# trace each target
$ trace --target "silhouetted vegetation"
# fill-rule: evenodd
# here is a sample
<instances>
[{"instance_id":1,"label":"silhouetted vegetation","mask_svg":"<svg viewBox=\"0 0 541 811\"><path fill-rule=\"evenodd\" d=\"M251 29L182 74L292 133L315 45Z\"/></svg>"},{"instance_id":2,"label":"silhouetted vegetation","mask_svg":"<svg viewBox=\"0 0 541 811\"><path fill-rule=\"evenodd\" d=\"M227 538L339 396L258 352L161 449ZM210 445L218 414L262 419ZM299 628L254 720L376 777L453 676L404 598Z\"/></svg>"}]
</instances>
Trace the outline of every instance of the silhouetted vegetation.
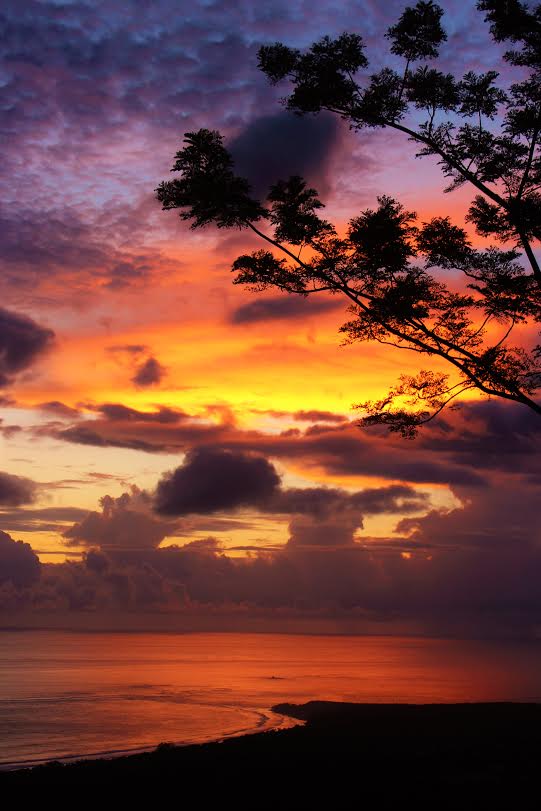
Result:
<instances>
[{"instance_id":1,"label":"silhouetted vegetation","mask_svg":"<svg viewBox=\"0 0 541 811\"><path fill-rule=\"evenodd\" d=\"M520 80L505 88L498 86L495 69L480 75L471 70L459 78L430 66L446 39L440 6L422 0L410 8L386 31L391 53L404 64L401 71L386 67L370 75L362 36L346 32L335 39L325 36L304 52L278 43L259 49L259 66L272 83L289 82L288 109L301 114L333 111L359 132L372 128L397 130L419 146L418 156L435 156L449 182L446 193L469 183L476 194L465 217L483 237L492 237L504 247L474 248L463 228L440 216L418 225L415 215L390 196L380 196L377 206L353 217L344 236L319 215L324 204L299 175L273 184L264 204L252 197L248 182L235 174L233 162L218 132L205 129L185 134L185 147L177 153L174 168L181 177L161 184L156 193L164 209L180 209L180 216L197 228L211 223L221 228L248 228L269 246L234 261L235 281L258 292L271 288L306 296L321 292L345 296L351 317L341 328L346 341L373 341L444 360L452 367L453 376L429 370L403 376L382 401L361 403L363 425L381 424L408 437L469 389L522 404L541 415L535 396L541 385L541 346L514 345L513 332L517 324L541 322L541 271L532 246L541 239L541 4L532 9L517 0L479 0L477 9L484 13L494 40L511 44L503 59L520 69Z\"/></svg>"}]
</instances>

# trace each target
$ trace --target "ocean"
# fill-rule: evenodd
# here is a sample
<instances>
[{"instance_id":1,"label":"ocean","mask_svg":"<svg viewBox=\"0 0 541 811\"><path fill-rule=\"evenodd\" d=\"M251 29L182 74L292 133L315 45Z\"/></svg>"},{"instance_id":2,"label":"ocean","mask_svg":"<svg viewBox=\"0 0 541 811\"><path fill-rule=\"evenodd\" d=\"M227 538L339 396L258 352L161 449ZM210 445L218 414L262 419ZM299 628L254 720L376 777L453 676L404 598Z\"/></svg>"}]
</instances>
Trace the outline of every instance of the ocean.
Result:
<instances>
[{"instance_id":1,"label":"ocean","mask_svg":"<svg viewBox=\"0 0 541 811\"><path fill-rule=\"evenodd\" d=\"M319 700L421 703L479 701L541 701L541 645L521 642L504 643L395 637L212 633L178 634L137 633L90 633L35 631L14 632L0 632L0 768L51 760L85 756L103 756L151 748L161 742L184 743L201 742L292 723L269 710L275 703Z\"/></svg>"}]
</instances>

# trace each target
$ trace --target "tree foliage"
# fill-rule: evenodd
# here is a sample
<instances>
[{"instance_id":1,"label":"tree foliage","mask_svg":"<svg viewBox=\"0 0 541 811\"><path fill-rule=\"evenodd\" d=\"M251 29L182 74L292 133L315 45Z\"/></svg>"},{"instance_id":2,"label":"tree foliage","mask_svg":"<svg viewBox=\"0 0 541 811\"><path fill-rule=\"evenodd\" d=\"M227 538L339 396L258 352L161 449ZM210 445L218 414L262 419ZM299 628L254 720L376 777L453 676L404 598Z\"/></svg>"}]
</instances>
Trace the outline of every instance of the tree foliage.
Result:
<instances>
[{"instance_id":1,"label":"tree foliage","mask_svg":"<svg viewBox=\"0 0 541 811\"><path fill-rule=\"evenodd\" d=\"M532 9L517 0L479 0L494 41L511 44L503 59L520 69L520 81L501 88L495 69L480 75L471 70L459 79L426 63L437 58L446 36L442 23L443 11L434 2L422 0L406 10L386 34L392 54L405 62L401 71L386 67L370 75L362 36L347 32L337 38L323 37L304 53L279 43L259 49L259 66L272 83L289 82L288 108L301 114L331 111L345 119L353 130L394 128L419 145L418 157L434 156L448 180L447 192L468 183L475 193L466 217L480 235L501 243L482 250L473 246L464 229L441 216L422 223L391 196L379 196L377 206L353 216L344 235L319 215L324 204L299 175L275 183L264 204L252 198L248 181L235 175L233 163L218 132L206 130L188 134L173 168L182 177L161 184L156 193L164 208L176 208L195 228L213 223L222 228L250 228L269 246L234 260L235 282L259 291L273 288L305 296L324 291L346 297L351 318L341 327L346 341L374 341L447 361L453 376L427 371L403 377L382 401L362 403L364 424L381 424L408 437L468 389L520 403L541 414L535 395L541 386L541 347L515 346L512 333L517 324L541 322L541 271L534 252L534 242L541 240L541 4ZM456 287L457 271L466 283Z\"/></svg>"}]
</instances>

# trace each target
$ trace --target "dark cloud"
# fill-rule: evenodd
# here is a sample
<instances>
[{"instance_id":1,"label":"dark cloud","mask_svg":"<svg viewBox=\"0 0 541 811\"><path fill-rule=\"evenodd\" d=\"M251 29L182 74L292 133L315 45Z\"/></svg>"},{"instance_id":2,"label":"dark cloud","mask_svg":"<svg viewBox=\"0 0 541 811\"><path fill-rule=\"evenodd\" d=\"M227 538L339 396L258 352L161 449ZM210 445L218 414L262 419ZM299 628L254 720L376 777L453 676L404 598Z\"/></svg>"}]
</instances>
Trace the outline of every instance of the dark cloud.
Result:
<instances>
[{"instance_id":1,"label":"dark cloud","mask_svg":"<svg viewBox=\"0 0 541 811\"><path fill-rule=\"evenodd\" d=\"M230 316L231 323L239 325L255 323L265 321L304 318L330 311L339 307L343 309L344 305L338 298L306 297L295 295L283 295L270 298L258 298L237 308Z\"/></svg>"},{"instance_id":2,"label":"dark cloud","mask_svg":"<svg viewBox=\"0 0 541 811\"><path fill-rule=\"evenodd\" d=\"M53 331L43 327L27 316L12 312L0 307L0 386L6 386L16 374L28 368L51 346L54 336Z\"/></svg>"},{"instance_id":3,"label":"dark cloud","mask_svg":"<svg viewBox=\"0 0 541 811\"><path fill-rule=\"evenodd\" d=\"M450 513L433 511L424 516L402 519L397 528L398 532L406 533L417 543L430 545L434 549L480 554L488 568L492 556L506 550L511 554L515 551L519 557L524 554L529 555L537 549L541 550L541 527L537 519L538 507L538 486L502 476L493 489L483 489L473 495L468 488L458 487L453 489L463 505Z\"/></svg>"},{"instance_id":4,"label":"dark cloud","mask_svg":"<svg viewBox=\"0 0 541 811\"><path fill-rule=\"evenodd\" d=\"M51 431L54 436L76 444L89 445L99 447L105 447L111 444L96 431L83 425L79 426L74 426L59 432L57 426L51 429L48 425L45 429L37 429L36 434L45 435ZM130 444L130 447L135 447L135 444ZM122 448L122 443L117 446Z\"/></svg>"},{"instance_id":5,"label":"dark cloud","mask_svg":"<svg viewBox=\"0 0 541 811\"><path fill-rule=\"evenodd\" d=\"M249 516L245 515L232 517L231 515L220 515L214 514L208 515L192 514L185 517L172 528L171 537L188 539L193 537L196 533L228 533L228 535L238 529L243 530L260 531L260 522L257 515L253 514Z\"/></svg>"},{"instance_id":6,"label":"dark cloud","mask_svg":"<svg viewBox=\"0 0 541 811\"><path fill-rule=\"evenodd\" d=\"M275 114L263 116L250 122L236 138L227 145L234 159L236 172L249 180L255 195L260 198L265 198L271 185L282 179L287 179L292 175L300 175L316 187L320 194L326 194L328 187L326 174L333 150L339 139L339 118L330 114L323 114L316 117L308 116L297 116L285 110Z\"/></svg>"},{"instance_id":7,"label":"dark cloud","mask_svg":"<svg viewBox=\"0 0 541 811\"><path fill-rule=\"evenodd\" d=\"M5 439L9 439L23 431L23 427L16 424L4 425L1 419L0 422L0 432Z\"/></svg>"},{"instance_id":8,"label":"dark cloud","mask_svg":"<svg viewBox=\"0 0 541 811\"><path fill-rule=\"evenodd\" d=\"M322 518L309 515L297 515L290 522L290 536L287 547L299 547L342 548L355 546L355 532L363 527L363 515L356 510L348 509Z\"/></svg>"},{"instance_id":9,"label":"dark cloud","mask_svg":"<svg viewBox=\"0 0 541 811\"><path fill-rule=\"evenodd\" d=\"M312 488L294 488L282 490L271 502L271 509L292 515L289 527L290 536L287 548L327 548L332 549L354 547L359 541L356 533L363 528L365 515L386 515L424 512L431 503L428 495L403 485L395 485L388 487L371 488L352 493L342 490L322 487Z\"/></svg>"},{"instance_id":10,"label":"dark cloud","mask_svg":"<svg viewBox=\"0 0 541 811\"><path fill-rule=\"evenodd\" d=\"M326 422L340 424L349 422L349 418L343 415L333 412L314 409L308 410L288 411L273 409L251 409L251 413L260 414L278 419L283 418L289 418L299 422Z\"/></svg>"},{"instance_id":11,"label":"dark cloud","mask_svg":"<svg viewBox=\"0 0 541 811\"><path fill-rule=\"evenodd\" d=\"M67 210L54 211L33 209L29 210L19 209L3 216L0 220L0 239L1 257L8 274L13 273L12 284L24 285L36 280L40 274L53 272L58 269L83 271L109 266L110 259L102 241L97 238L90 224L85 222L74 213Z\"/></svg>"},{"instance_id":12,"label":"dark cloud","mask_svg":"<svg viewBox=\"0 0 541 811\"><path fill-rule=\"evenodd\" d=\"M480 471L453 463L440 453L425 453L421 447L417 448L410 443L362 431L354 423L335 426L318 424L310 427L305 432L287 431L278 436L252 437L251 444L254 449L279 458L302 461L309 466L320 468L338 476L376 476L397 481L469 484L473 486L482 486L487 483Z\"/></svg>"},{"instance_id":13,"label":"dark cloud","mask_svg":"<svg viewBox=\"0 0 541 811\"><path fill-rule=\"evenodd\" d=\"M107 403L91 407L100 413L105 417L113 421L124 422L140 421L143 422L153 422L163 424L175 424L187 418L187 415L182 411L165 407L160 407L157 411L151 412L140 411L117 403Z\"/></svg>"},{"instance_id":14,"label":"dark cloud","mask_svg":"<svg viewBox=\"0 0 541 811\"><path fill-rule=\"evenodd\" d=\"M0 471L0 505L5 506L17 506L30 503L34 501L38 487L35 482L28 479L10 474Z\"/></svg>"},{"instance_id":15,"label":"dark cloud","mask_svg":"<svg viewBox=\"0 0 541 811\"><path fill-rule=\"evenodd\" d=\"M92 549L84 554L83 559L86 566L89 570L98 574L103 574L109 567L109 560L105 554L98 550Z\"/></svg>"},{"instance_id":16,"label":"dark cloud","mask_svg":"<svg viewBox=\"0 0 541 811\"><path fill-rule=\"evenodd\" d=\"M303 546L324 545L330 547L355 544L355 530L362 528L365 515L394 514L405 516L426 511L430 505L429 495L402 484L351 492L336 488L283 488L274 466L263 457L208 448L194 450L187 456L183 465L161 479L153 496L134 488L117 500L106 495L101 501L102 511L90 513L63 534L70 545L81 544L98 547L105 551L137 552L154 548L167 536L188 537L196 531L230 531L235 528L254 529L258 525L219 517L207 518L217 513L227 513L241 508L265 515L275 514L290 517L290 545ZM155 520L150 509L162 514L189 517L174 525Z\"/></svg>"},{"instance_id":17,"label":"dark cloud","mask_svg":"<svg viewBox=\"0 0 541 811\"><path fill-rule=\"evenodd\" d=\"M74 507L45 507L36 509L13 509L9 510L3 509L0 513L0 522L9 532L62 532L68 524L82 520L88 514L88 510Z\"/></svg>"},{"instance_id":18,"label":"dark cloud","mask_svg":"<svg viewBox=\"0 0 541 811\"><path fill-rule=\"evenodd\" d=\"M463 406L437 423L432 431L420 437L423 448L429 451L445 453L454 463L495 472L522 474L535 477L539 470L538 457L541 441L541 421L536 413L521 406L512 406L496 401L482 401Z\"/></svg>"},{"instance_id":19,"label":"dark cloud","mask_svg":"<svg viewBox=\"0 0 541 811\"><path fill-rule=\"evenodd\" d=\"M4 295L28 297L37 293L43 284L50 284L54 279L63 280L64 305L89 293L95 293L98 285L101 291L109 290L113 292L131 287L140 287L147 282L152 267L155 277L165 262L159 251L142 248L138 250L134 223L129 241L130 248L126 249L127 240L122 242L122 228L111 211L88 210L85 219L65 204L53 210L21 209L15 202L9 214L0 217L0 266L2 270L1 284ZM125 217L137 221L138 211L126 205Z\"/></svg>"},{"instance_id":20,"label":"dark cloud","mask_svg":"<svg viewBox=\"0 0 541 811\"><path fill-rule=\"evenodd\" d=\"M419 620L424 628L435 632L459 627L468 634L490 628L492 633L505 632L511 627L517 632L531 633L541 618L541 597L538 586L541 573L541 537L535 521L538 500L536 487L528 491L512 489L503 492L497 506L484 489L477 501L465 502L462 508L406 520L400 528L409 534L387 539L384 544L361 536L355 544L351 539L359 527L358 516L350 510L316 516L308 514L296 515L291 524L291 538L286 548L274 555L262 554L255 560L225 560L219 549L193 563L180 551L168 550L169 560L159 564L160 571L181 574L191 599L239 602L243 600L265 607L300 605L313 610L362 610L387 619L399 617ZM217 583L211 579L219 570L221 579Z\"/></svg>"},{"instance_id":21,"label":"dark cloud","mask_svg":"<svg viewBox=\"0 0 541 811\"><path fill-rule=\"evenodd\" d=\"M165 476L158 484L156 494L156 509L158 513L169 515L183 515L191 513L209 513L232 510L242 507L255 507L265 504L279 488L280 478L273 465L263 457L240 452L234 452L211 447L195 449L189 452L183 465Z\"/></svg>"},{"instance_id":22,"label":"dark cloud","mask_svg":"<svg viewBox=\"0 0 541 811\"><path fill-rule=\"evenodd\" d=\"M172 529L171 524L158 518L152 514L150 497L144 492L134 487L130 492L123 493L118 499L107 495L100 500L101 512L91 511L80 521L63 533L68 546L81 545L100 548L105 551L130 552L156 548Z\"/></svg>"},{"instance_id":23,"label":"dark cloud","mask_svg":"<svg viewBox=\"0 0 541 811\"><path fill-rule=\"evenodd\" d=\"M42 146L61 159L63 146L70 156L85 144L81 136L98 138L105 133L124 129L133 122L169 134L176 134L188 118L212 117L212 122L239 124L245 107L251 107L258 113L260 136L272 157L272 135L287 149L287 141L276 122L281 116L261 117L268 110L276 111L276 97L257 69L257 45L285 38L292 43L307 42L327 33L359 28L359 5L347 2L335 7L331 19L326 8L313 5L308 14L301 1L268 3L263 10L244 3L207 3L194 6L188 14L175 15L179 7L171 0L162 0L138 6L136 16L131 7L109 0L96 4L72 3L62 6L30 0L22 6L14 0L4 0L0 20L2 61L5 65L5 135L13 139L15 132L30 139L32 132L63 127L78 137ZM363 33L379 47L388 21L373 4L363 8ZM297 130L292 129L292 148L302 157ZM318 130L308 129L304 131L315 140ZM257 136L252 134L247 143L251 148ZM394 4L396 16L401 12L400 4Z\"/></svg>"},{"instance_id":24,"label":"dark cloud","mask_svg":"<svg viewBox=\"0 0 541 811\"><path fill-rule=\"evenodd\" d=\"M405 514L425 510L429 505L429 498L426 494L406 485L393 485L385 487L373 488L352 492L337 488L322 487L312 488L283 488L277 491L266 506L267 511L288 514L302 514L321 519L353 511L358 518L358 525L362 526L362 515L394 514L399 513Z\"/></svg>"},{"instance_id":25,"label":"dark cloud","mask_svg":"<svg viewBox=\"0 0 541 811\"><path fill-rule=\"evenodd\" d=\"M148 347L143 344L121 344L119 345L113 345L106 347L106 351L112 353L126 353L132 355L137 355L147 351Z\"/></svg>"},{"instance_id":26,"label":"dark cloud","mask_svg":"<svg viewBox=\"0 0 541 811\"><path fill-rule=\"evenodd\" d=\"M362 528L364 515L389 514L409 514L426 510L429 505L428 495L403 485L368 489L352 493L336 488L283 488L274 466L266 458L209 448L191 450L184 464L158 482L154 504L157 512L172 515L205 514L249 508L268 514L276 513L291 516L289 544L293 546L314 546L339 547L355 544L355 531Z\"/></svg>"},{"instance_id":27,"label":"dark cloud","mask_svg":"<svg viewBox=\"0 0 541 811\"><path fill-rule=\"evenodd\" d=\"M191 448L205 446L220 447L233 452L254 453L269 457L296 462L337 475L358 476L373 476L399 481L460 485L485 486L489 483L485 471L493 471L493 455L485 460L481 453L473 466L467 456L460 456L460 431L451 426L428 429L424 435L414 442L405 442L400 438L385 436L376 431L362 431L353 423L315 424L305 430L291 429L279 434L268 434L253 430L243 430L224 418L220 424L193 417L171 410L164 421L158 417L159 412L123 411L124 407L115 408L115 417L125 415L123 419L104 417L82 424L75 424L66 428L54 424L33 429L36 436L52 436L56 439L101 447L118 447L151 452L185 453ZM532 466L531 453L527 457L513 454L514 465L521 459ZM506 450L503 446L498 465L505 467Z\"/></svg>"},{"instance_id":28,"label":"dark cloud","mask_svg":"<svg viewBox=\"0 0 541 811\"><path fill-rule=\"evenodd\" d=\"M147 264L103 255L99 240L78 233L77 207L67 206L66 229L49 221L51 238L47 239L47 229L21 228L23 221L31 221L27 200L47 201L52 207L65 201L66 196L77 196L91 218L94 201L102 203L104 195L121 201L121 209L147 185L150 190L168 158L158 150L149 147L149 136L166 133L172 155L177 135L192 127L217 123L237 129L244 124L242 114L232 112L240 83L244 83L242 94L255 95L255 86L262 88L261 100L272 97L256 67L258 45L252 32L241 32L242 26L232 23L234 12L221 13L218 7L195 8L192 15L179 15L170 0L139 8L135 17L110 0L93 7L82 3L68 4L61 14L56 5L32 0L23 7L7 0L0 14L0 58L4 66L1 133L4 147L5 199L10 202L10 232L5 261L18 263L21 254L31 270L31 250L38 257L44 247L38 272L48 265L50 247L55 254L60 243L64 259L71 250L71 266L77 270L89 259L94 267L106 261L105 283L112 289L121 288L145 275ZM125 141L136 149L143 145L144 160L126 162L120 180L115 159L111 165L111 148ZM131 228L140 230L142 218L132 218ZM92 193L88 194L87 177L91 178Z\"/></svg>"},{"instance_id":29,"label":"dark cloud","mask_svg":"<svg viewBox=\"0 0 541 811\"><path fill-rule=\"evenodd\" d=\"M349 421L348 418L342 415L331 412L312 409L313 410L301 410L293 412L292 416L296 421L321 422L327 422L341 424Z\"/></svg>"},{"instance_id":30,"label":"dark cloud","mask_svg":"<svg viewBox=\"0 0 541 811\"><path fill-rule=\"evenodd\" d=\"M325 32L331 35L359 28L359 5L352 2L337 5L330 19L327 8L312 6L308 14L302 2L266 4L264 12L249 4L203 3L180 15L173 0L157 0L137 7L137 14L115 2L57 4L50 2L4 0L0 14L0 58L3 64L1 133L3 145L5 220L1 227L4 280L14 290L33 291L35 283L56 274L71 280L73 287L83 287L85 272L101 279L100 287L115 290L144 283L157 256L122 249L150 226L138 207L145 201L161 218L149 191L165 170L183 132L205 126L225 131L241 169L248 174L259 189L287 173L301 172L325 194L331 172L328 160L340 150L340 125L332 116L296 117L277 107L280 89L272 88L257 67L257 51L260 44L278 39L305 45ZM363 8L363 34L373 49L378 49L389 18L373 3ZM475 25L458 25L452 55L460 67L461 51L455 44L469 42L477 60L481 58L478 39L470 39L471 31L482 28L482 18L474 14ZM131 154L119 173L118 153ZM367 162L356 153L356 167ZM391 4L398 16L400 4Z\"/></svg>"},{"instance_id":31,"label":"dark cloud","mask_svg":"<svg viewBox=\"0 0 541 811\"><path fill-rule=\"evenodd\" d=\"M6 533L0 530L0 585L10 581L17 588L31 585L39 579L40 573L40 562L30 545L21 541L15 541Z\"/></svg>"},{"instance_id":32,"label":"dark cloud","mask_svg":"<svg viewBox=\"0 0 541 811\"><path fill-rule=\"evenodd\" d=\"M465 510L426 518L423 525L424 543L415 537L350 540L357 527L352 513L320 521L305 515L295 517L290 543L275 552L253 550L249 558L228 557L216 538L200 539L180 547L142 548L127 556L101 551L88 553L83 562L43 566L43 576L27 597L35 608L82 610L161 608L168 611L194 612L240 610L244 616L289 617L305 611L317 618L367 617L377 621L381 629L392 628L394 622L416 622L419 631L430 634L454 633L466 636L518 634L522 636L535 634L541 618L541 597L538 586L541 573L540 543L529 543L515 536L500 544L488 535L474 546L447 543L454 530L467 525L472 516ZM443 528L446 533L445 541L437 536ZM497 538L503 538L505 531L502 527Z\"/></svg>"},{"instance_id":33,"label":"dark cloud","mask_svg":"<svg viewBox=\"0 0 541 811\"><path fill-rule=\"evenodd\" d=\"M116 4L107 2L95 7L78 4L67 6L61 21L55 5L32 2L25 15L11 3L6 3L2 15L2 54L7 65L5 95L10 104L5 123L7 131L15 129L29 135L31 110L36 127L55 127L59 112L78 133L97 136L127 123L135 116L142 120L151 113L149 125L158 123L178 129L178 117L188 109L200 110L207 108L209 95L219 102L218 88L229 89L234 81L225 82L224 65L232 74L235 63L247 61L249 50L241 36L228 31L229 24L217 28L214 14L173 19L174 6L168 1L140 9L136 20L122 12ZM162 24L165 19L172 20L170 25ZM99 109L101 121L95 116ZM219 42L215 35L220 30Z\"/></svg>"},{"instance_id":34,"label":"dark cloud","mask_svg":"<svg viewBox=\"0 0 541 811\"><path fill-rule=\"evenodd\" d=\"M114 559L101 552L90 550L85 554L82 562L71 561L60 564L42 564L40 580L22 594L15 594L8 588L0 589L0 608L13 611L22 608L32 609L38 612L69 612L73 620L73 612L89 612L94 610L112 612L116 610L144 610L167 606L168 591L172 586L151 566L142 561L132 564L127 560ZM181 604L177 599L175 607L180 608Z\"/></svg>"},{"instance_id":35,"label":"dark cloud","mask_svg":"<svg viewBox=\"0 0 541 811\"><path fill-rule=\"evenodd\" d=\"M50 413L60 418L73 419L77 419L81 414L81 412L59 401L51 401L47 402L41 403L37 406L38 409L47 413Z\"/></svg>"},{"instance_id":36,"label":"dark cloud","mask_svg":"<svg viewBox=\"0 0 541 811\"><path fill-rule=\"evenodd\" d=\"M269 616L307 611L318 617L367 616L379 622L414 621L425 633L496 634L533 634L541 621L541 533L538 520L538 488L508 476L500 481L496 500L492 489L456 487L462 506L450 511L429 511L428 495L401 484L350 492L337 488L283 488L271 464L262 457L205 449L189 454L183 466L160 482L157 496L175 498L175 513L227 511L242 506L268 513L290 515L290 538L285 546L250 547L250 558L231 558L216 538L196 539L180 547L157 547L171 528L151 514L152 496L135 489L118 499L104 497L101 512L90 513L65 534L69 543L92 547L81 562L43 567L44 575L28 595L31 605L73 610L100 610L107 608L207 611L226 608ZM375 539L362 534L364 515L402 514L395 535ZM8 599L9 593L1 593L0 601Z\"/></svg>"},{"instance_id":37,"label":"dark cloud","mask_svg":"<svg viewBox=\"0 0 541 811\"><path fill-rule=\"evenodd\" d=\"M110 289L116 291L130 287L135 282L143 280L147 275L150 269L149 264L136 264L132 261L122 261L112 266L109 272L109 278L105 286Z\"/></svg>"},{"instance_id":38,"label":"dark cloud","mask_svg":"<svg viewBox=\"0 0 541 811\"><path fill-rule=\"evenodd\" d=\"M154 357L150 357L140 365L132 378L132 382L138 387L148 387L154 385L159 384L166 374L166 369Z\"/></svg>"},{"instance_id":39,"label":"dark cloud","mask_svg":"<svg viewBox=\"0 0 541 811\"><path fill-rule=\"evenodd\" d=\"M84 425L73 426L64 430L60 430L56 427L45 426L43 429L35 429L35 434L39 436L51 435L63 440L77 444L99 447L109 447L113 446L152 453L167 452L167 447L165 444L161 445L136 439L131 437L125 441L119 438L112 442L97 431Z\"/></svg>"}]
</instances>

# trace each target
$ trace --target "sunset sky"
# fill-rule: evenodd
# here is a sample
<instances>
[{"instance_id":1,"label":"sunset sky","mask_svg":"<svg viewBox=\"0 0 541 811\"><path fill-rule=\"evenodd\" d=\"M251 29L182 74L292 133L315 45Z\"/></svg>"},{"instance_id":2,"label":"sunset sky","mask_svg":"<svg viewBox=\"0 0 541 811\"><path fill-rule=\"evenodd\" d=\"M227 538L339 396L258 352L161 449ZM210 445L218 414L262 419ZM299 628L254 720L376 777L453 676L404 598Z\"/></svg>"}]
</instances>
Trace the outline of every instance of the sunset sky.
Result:
<instances>
[{"instance_id":1,"label":"sunset sky","mask_svg":"<svg viewBox=\"0 0 541 811\"><path fill-rule=\"evenodd\" d=\"M283 88L271 86L257 68L257 48L279 40L301 49L326 33L362 32L373 68L390 63L384 32L401 14L403 2L271 0L267 2L67 2L5 0L1 10L3 171L2 175L0 339L0 609L12 618L39 614L115 616L129 609L137 619L149 613L275 618L313 618L315 623L359 621L391 629L403 621L427 633L536 633L541 624L539 507L541 422L526 410L474 398L421 432L414 441L358 429L354 404L383 395L402 373L423 368L416 355L369 344L342 346L339 328L347 316L339 296L304 299L271 292L259 296L232 284L231 262L241 253L261 246L244 232L193 231L172 212L162 212L153 191L168 175L184 133L202 127L221 130L238 166L260 195L278 178L300 173L321 192L327 218L341 226L382 194L391 194L423 218L448 214L463 227L469 190L442 195L445 182L434 160L416 160L414 144L379 130L354 133L332 116L297 118L280 105ZM455 74L499 68L499 54L473 1L446 1L444 25L449 35L438 64Z\"/></svg>"}]
</instances>

